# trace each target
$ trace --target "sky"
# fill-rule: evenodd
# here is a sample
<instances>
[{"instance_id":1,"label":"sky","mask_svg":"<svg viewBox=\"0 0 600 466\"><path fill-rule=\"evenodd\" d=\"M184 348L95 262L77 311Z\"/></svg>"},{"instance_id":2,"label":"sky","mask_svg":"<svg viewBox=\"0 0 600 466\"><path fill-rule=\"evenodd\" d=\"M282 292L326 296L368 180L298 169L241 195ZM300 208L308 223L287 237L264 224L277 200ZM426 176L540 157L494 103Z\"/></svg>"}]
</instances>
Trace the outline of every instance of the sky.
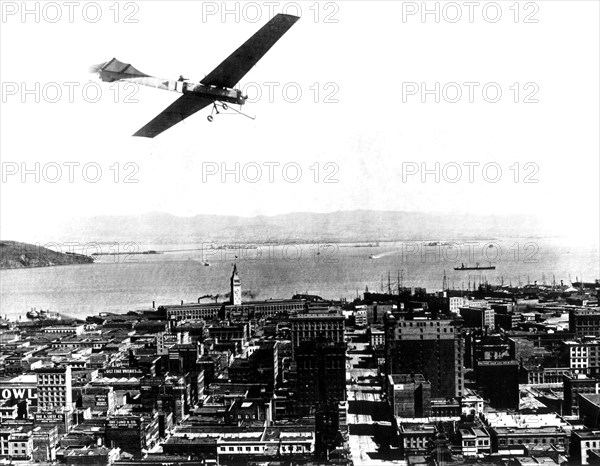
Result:
<instances>
[{"instance_id":1,"label":"sky","mask_svg":"<svg viewBox=\"0 0 600 466\"><path fill-rule=\"evenodd\" d=\"M599 220L599 3L594 1L482 2L471 8L468 2L373 2L138 2L28 2L25 15L22 2L3 2L0 26L1 134L0 239L14 239L37 228L60 225L71 218L165 212L176 215L219 214L248 216L361 209L411 211L542 215L547 223L548 233L584 235L597 241ZM200 80L279 11L302 17L238 85L251 97L243 110L256 120L237 115L219 115L209 124L207 108L151 140L130 136L179 97L173 92L104 83L86 72L89 66L115 57L148 74L163 78Z\"/></svg>"}]
</instances>

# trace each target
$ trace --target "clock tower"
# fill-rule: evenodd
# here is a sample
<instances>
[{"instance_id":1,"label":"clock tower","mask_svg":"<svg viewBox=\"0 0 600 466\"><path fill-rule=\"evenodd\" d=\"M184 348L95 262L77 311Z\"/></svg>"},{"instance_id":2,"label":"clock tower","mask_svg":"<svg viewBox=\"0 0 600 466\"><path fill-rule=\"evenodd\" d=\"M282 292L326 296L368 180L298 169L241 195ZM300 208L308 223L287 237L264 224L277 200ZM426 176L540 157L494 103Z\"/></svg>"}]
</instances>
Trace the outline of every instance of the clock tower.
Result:
<instances>
[{"instance_id":1,"label":"clock tower","mask_svg":"<svg viewBox=\"0 0 600 466\"><path fill-rule=\"evenodd\" d=\"M237 264L234 264L233 271L231 278L230 303L230 304L235 305L242 305L242 298L241 281L238 274L237 269Z\"/></svg>"}]
</instances>

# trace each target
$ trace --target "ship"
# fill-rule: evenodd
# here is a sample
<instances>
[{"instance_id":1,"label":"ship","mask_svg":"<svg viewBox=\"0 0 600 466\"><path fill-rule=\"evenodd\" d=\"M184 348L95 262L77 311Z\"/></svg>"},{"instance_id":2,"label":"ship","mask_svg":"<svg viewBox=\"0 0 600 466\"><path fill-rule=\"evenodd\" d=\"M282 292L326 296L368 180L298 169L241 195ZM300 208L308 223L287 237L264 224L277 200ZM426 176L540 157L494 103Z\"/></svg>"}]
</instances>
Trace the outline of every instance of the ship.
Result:
<instances>
[{"instance_id":1,"label":"ship","mask_svg":"<svg viewBox=\"0 0 600 466\"><path fill-rule=\"evenodd\" d=\"M460 267L454 267L454 270L460 271L465 270L495 270L496 267L490 264L489 266L480 266L478 262L474 267L466 266L462 263Z\"/></svg>"}]
</instances>

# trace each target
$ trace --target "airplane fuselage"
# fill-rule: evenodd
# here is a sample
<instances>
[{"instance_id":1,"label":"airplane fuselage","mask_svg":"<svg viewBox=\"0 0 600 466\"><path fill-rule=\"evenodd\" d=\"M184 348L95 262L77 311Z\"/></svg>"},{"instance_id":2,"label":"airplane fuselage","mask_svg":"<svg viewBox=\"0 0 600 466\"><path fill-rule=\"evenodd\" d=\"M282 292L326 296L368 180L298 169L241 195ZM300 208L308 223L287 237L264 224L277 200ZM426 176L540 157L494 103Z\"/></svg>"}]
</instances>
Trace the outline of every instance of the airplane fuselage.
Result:
<instances>
[{"instance_id":1,"label":"airplane fuselage","mask_svg":"<svg viewBox=\"0 0 600 466\"><path fill-rule=\"evenodd\" d=\"M188 82L183 82L183 94L192 94L218 101L241 105L245 104L246 97L242 95L242 91L237 89L220 88L214 86L210 86Z\"/></svg>"},{"instance_id":2,"label":"airplane fuselage","mask_svg":"<svg viewBox=\"0 0 600 466\"><path fill-rule=\"evenodd\" d=\"M130 78L121 73L107 72L100 70L100 75L103 81L110 82L118 81L131 82L136 84L179 93L186 94L191 94L212 100L217 101L240 105L244 104L247 97L242 95L242 91L238 89L223 88L215 86L210 86L183 80L174 81L150 76Z\"/></svg>"}]
</instances>

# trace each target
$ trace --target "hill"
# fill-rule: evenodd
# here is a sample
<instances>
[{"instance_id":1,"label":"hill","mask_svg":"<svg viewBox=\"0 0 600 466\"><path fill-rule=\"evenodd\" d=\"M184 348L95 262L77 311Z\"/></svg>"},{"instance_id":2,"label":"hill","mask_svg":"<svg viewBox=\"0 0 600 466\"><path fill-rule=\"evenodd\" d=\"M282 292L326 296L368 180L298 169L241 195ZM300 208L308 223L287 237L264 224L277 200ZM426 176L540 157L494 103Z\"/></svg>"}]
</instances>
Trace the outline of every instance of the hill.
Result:
<instances>
[{"instance_id":1,"label":"hill","mask_svg":"<svg viewBox=\"0 0 600 466\"><path fill-rule=\"evenodd\" d=\"M93 259L91 257L79 254L58 252L45 248L41 246L13 241L0 241L0 269L7 269L64 265L92 263Z\"/></svg>"},{"instance_id":2,"label":"hill","mask_svg":"<svg viewBox=\"0 0 600 466\"><path fill-rule=\"evenodd\" d=\"M52 237L53 241L105 242L138 242L142 244L193 244L214 242L231 243L254 243L277 242L283 243L322 242L401 241L407 240L472 239L507 237L526 237L531 238L545 236L539 221L535 216L513 215L508 217L493 215L474 215L443 213L430 213L356 210L327 213L294 213L271 216L246 217L219 215L198 215L191 217L180 217L164 213L153 213L125 216L104 216L74 219L64 224L67 228Z\"/></svg>"}]
</instances>

